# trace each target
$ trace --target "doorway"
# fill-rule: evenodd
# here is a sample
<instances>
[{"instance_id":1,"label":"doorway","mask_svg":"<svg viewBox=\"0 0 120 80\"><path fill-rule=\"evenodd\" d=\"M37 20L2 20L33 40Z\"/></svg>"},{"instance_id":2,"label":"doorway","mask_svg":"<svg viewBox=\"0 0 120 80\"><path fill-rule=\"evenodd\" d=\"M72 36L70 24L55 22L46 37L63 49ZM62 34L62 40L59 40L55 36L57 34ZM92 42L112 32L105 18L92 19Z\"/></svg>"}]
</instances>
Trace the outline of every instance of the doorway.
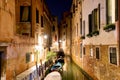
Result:
<instances>
[{"instance_id":1,"label":"doorway","mask_svg":"<svg viewBox=\"0 0 120 80\"><path fill-rule=\"evenodd\" d=\"M2 80L4 70L6 62L5 61L5 56L4 51L0 51L0 80Z\"/></svg>"},{"instance_id":2,"label":"doorway","mask_svg":"<svg viewBox=\"0 0 120 80\"><path fill-rule=\"evenodd\" d=\"M7 62L6 55L7 51L6 53L6 47L8 46L0 46L0 80L6 80L6 66Z\"/></svg>"},{"instance_id":3,"label":"doorway","mask_svg":"<svg viewBox=\"0 0 120 80\"><path fill-rule=\"evenodd\" d=\"M2 57L3 53L4 52L0 51L0 80L1 80L2 70Z\"/></svg>"}]
</instances>

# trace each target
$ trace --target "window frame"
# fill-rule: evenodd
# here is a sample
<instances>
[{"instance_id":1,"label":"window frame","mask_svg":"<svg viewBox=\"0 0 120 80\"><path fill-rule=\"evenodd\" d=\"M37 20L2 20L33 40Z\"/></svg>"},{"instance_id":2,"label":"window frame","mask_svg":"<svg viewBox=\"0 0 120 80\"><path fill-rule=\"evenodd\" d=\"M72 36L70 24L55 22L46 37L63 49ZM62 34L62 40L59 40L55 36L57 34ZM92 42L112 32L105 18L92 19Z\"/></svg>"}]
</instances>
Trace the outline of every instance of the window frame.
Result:
<instances>
[{"instance_id":1,"label":"window frame","mask_svg":"<svg viewBox=\"0 0 120 80\"><path fill-rule=\"evenodd\" d=\"M83 46L83 55L86 55L86 48L87 47Z\"/></svg>"},{"instance_id":2,"label":"window frame","mask_svg":"<svg viewBox=\"0 0 120 80\"><path fill-rule=\"evenodd\" d=\"M93 59L94 55L94 50L92 46L90 49L90 57L92 57Z\"/></svg>"},{"instance_id":3,"label":"window frame","mask_svg":"<svg viewBox=\"0 0 120 80\"><path fill-rule=\"evenodd\" d=\"M108 52L109 62L110 64L118 66L116 65L119 65L119 57L118 53L117 46L109 46L108 48ZM116 48L116 56L117 60L116 58L116 64L112 63L111 63L110 54L110 48Z\"/></svg>"},{"instance_id":4,"label":"window frame","mask_svg":"<svg viewBox=\"0 0 120 80\"><path fill-rule=\"evenodd\" d=\"M102 59L101 58L100 51L100 47L98 46L96 47L95 48L95 58L98 60ZM99 50L99 59L97 57L96 49L98 48Z\"/></svg>"},{"instance_id":5,"label":"window frame","mask_svg":"<svg viewBox=\"0 0 120 80\"><path fill-rule=\"evenodd\" d=\"M32 15L31 6L27 5L29 6L20 6L20 22L31 22L32 20L31 19ZM22 20L24 12L25 7L26 8L28 8L28 12L27 16L28 14L28 19L26 20Z\"/></svg>"},{"instance_id":6,"label":"window frame","mask_svg":"<svg viewBox=\"0 0 120 80\"><path fill-rule=\"evenodd\" d=\"M92 14L90 14L89 13L88 18L89 29L88 32L89 30L88 34L89 33L93 32L92 25L93 21L92 20Z\"/></svg>"},{"instance_id":7,"label":"window frame","mask_svg":"<svg viewBox=\"0 0 120 80\"><path fill-rule=\"evenodd\" d=\"M83 56L83 43L80 43L80 58L84 57Z\"/></svg>"},{"instance_id":8,"label":"window frame","mask_svg":"<svg viewBox=\"0 0 120 80\"><path fill-rule=\"evenodd\" d=\"M85 30L86 24L85 20L83 20L82 31L82 36L85 36Z\"/></svg>"},{"instance_id":9,"label":"window frame","mask_svg":"<svg viewBox=\"0 0 120 80\"><path fill-rule=\"evenodd\" d=\"M44 25L43 26L44 22L43 19L44 21L42 14L41 16L41 26L43 29Z\"/></svg>"},{"instance_id":10,"label":"window frame","mask_svg":"<svg viewBox=\"0 0 120 80\"><path fill-rule=\"evenodd\" d=\"M109 0L106 0L106 24L112 24L112 23L115 23L116 20L116 0L115 0L115 4L114 5L112 5L112 2L111 2L111 7L110 6ZM112 12L110 12L111 9L108 9L111 8L113 6L115 7L115 11L114 11L114 17L110 15L113 15L112 12L113 12L113 9ZM115 18L113 19L113 18ZM114 5L115 5L115 6ZM115 19L115 20L114 19Z\"/></svg>"},{"instance_id":11,"label":"window frame","mask_svg":"<svg viewBox=\"0 0 120 80\"><path fill-rule=\"evenodd\" d=\"M80 35L82 35L82 18L80 18Z\"/></svg>"},{"instance_id":12,"label":"window frame","mask_svg":"<svg viewBox=\"0 0 120 80\"><path fill-rule=\"evenodd\" d=\"M39 11L40 10L36 9L36 23L39 23L40 19L39 21Z\"/></svg>"}]
</instances>

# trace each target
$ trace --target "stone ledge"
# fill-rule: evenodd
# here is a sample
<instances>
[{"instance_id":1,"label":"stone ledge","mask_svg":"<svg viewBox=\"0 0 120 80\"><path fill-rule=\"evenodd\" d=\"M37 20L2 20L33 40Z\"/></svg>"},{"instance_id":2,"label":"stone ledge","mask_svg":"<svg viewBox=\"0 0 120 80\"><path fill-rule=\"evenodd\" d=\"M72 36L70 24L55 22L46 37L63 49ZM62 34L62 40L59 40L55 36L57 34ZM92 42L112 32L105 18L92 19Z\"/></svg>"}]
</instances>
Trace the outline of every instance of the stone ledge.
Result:
<instances>
[{"instance_id":1,"label":"stone ledge","mask_svg":"<svg viewBox=\"0 0 120 80\"><path fill-rule=\"evenodd\" d=\"M36 66L33 66L33 67L27 70L16 76L16 80L21 80L27 76L29 75L36 70Z\"/></svg>"}]
</instances>

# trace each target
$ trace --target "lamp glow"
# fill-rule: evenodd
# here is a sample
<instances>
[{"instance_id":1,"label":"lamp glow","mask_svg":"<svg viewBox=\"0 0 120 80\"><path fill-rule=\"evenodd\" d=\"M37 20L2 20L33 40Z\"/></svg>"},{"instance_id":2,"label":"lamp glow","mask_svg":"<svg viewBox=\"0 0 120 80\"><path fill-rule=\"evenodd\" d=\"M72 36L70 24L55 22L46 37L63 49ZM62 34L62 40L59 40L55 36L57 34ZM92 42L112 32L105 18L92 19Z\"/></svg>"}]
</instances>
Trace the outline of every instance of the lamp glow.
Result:
<instances>
[{"instance_id":1,"label":"lamp glow","mask_svg":"<svg viewBox=\"0 0 120 80\"><path fill-rule=\"evenodd\" d=\"M47 35L44 35L44 38L47 39Z\"/></svg>"}]
</instances>

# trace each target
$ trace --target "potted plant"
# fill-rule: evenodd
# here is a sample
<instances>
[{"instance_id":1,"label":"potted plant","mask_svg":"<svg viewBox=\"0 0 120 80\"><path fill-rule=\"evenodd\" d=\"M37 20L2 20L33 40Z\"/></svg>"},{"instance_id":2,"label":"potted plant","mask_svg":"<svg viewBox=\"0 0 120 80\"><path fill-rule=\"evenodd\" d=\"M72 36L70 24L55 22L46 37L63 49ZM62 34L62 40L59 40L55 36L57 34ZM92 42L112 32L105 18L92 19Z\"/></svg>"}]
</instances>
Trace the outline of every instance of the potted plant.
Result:
<instances>
[{"instance_id":1,"label":"potted plant","mask_svg":"<svg viewBox=\"0 0 120 80\"><path fill-rule=\"evenodd\" d=\"M79 38L84 39L85 39L85 36L82 36Z\"/></svg>"},{"instance_id":2,"label":"potted plant","mask_svg":"<svg viewBox=\"0 0 120 80\"><path fill-rule=\"evenodd\" d=\"M49 51L46 56L46 59L49 60L54 60L55 56L56 58L56 53L51 51Z\"/></svg>"},{"instance_id":3,"label":"potted plant","mask_svg":"<svg viewBox=\"0 0 120 80\"><path fill-rule=\"evenodd\" d=\"M97 30L91 33L95 36L99 35L99 31Z\"/></svg>"},{"instance_id":4,"label":"potted plant","mask_svg":"<svg viewBox=\"0 0 120 80\"><path fill-rule=\"evenodd\" d=\"M106 32L108 32L114 30L115 30L115 24L109 24L107 25L103 28Z\"/></svg>"},{"instance_id":5,"label":"potted plant","mask_svg":"<svg viewBox=\"0 0 120 80\"><path fill-rule=\"evenodd\" d=\"M88 33L86 36L90 38L91 36L92 38L92 33Z\"/></svg>"}]
</instances>

